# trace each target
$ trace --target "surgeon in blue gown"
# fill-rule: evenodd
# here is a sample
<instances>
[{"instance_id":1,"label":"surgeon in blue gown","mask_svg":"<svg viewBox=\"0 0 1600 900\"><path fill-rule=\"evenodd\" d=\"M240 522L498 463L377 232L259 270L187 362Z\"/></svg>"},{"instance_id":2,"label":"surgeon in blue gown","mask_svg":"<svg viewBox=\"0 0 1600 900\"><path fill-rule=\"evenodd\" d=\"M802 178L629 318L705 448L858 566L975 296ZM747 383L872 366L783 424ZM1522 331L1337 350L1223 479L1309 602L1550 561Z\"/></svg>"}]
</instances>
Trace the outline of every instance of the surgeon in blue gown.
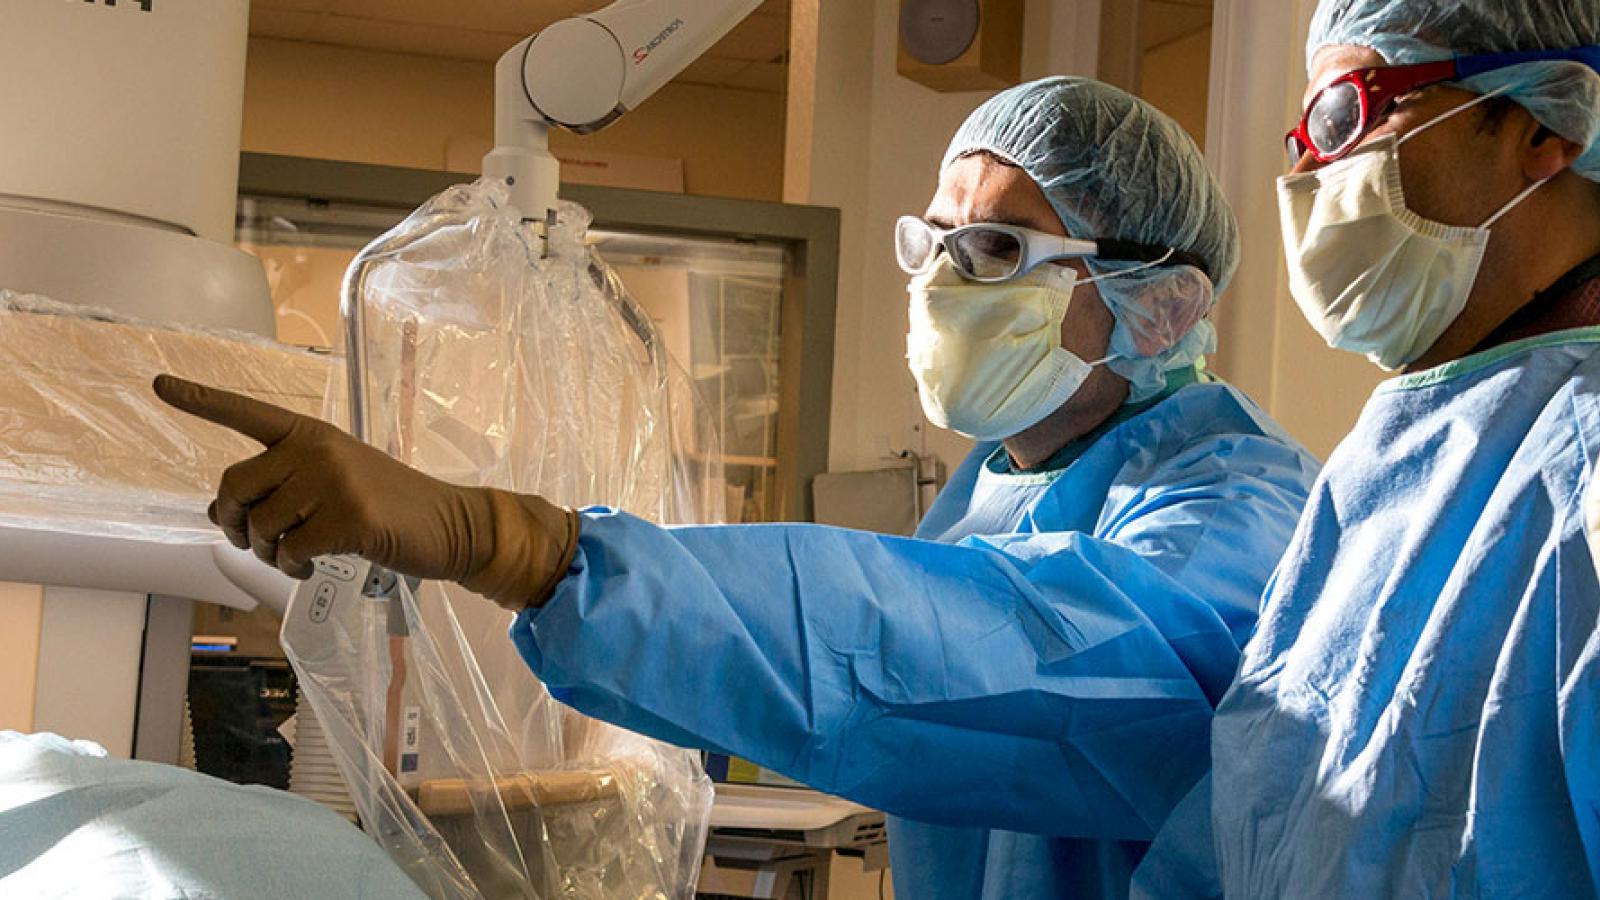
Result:
<instances>
[{"instance_id":1,"label":"surgeon in blue gown","mask_svg":"<svg viewBox=\"0 0 1600 900\"><path fill-rule=\"evenodd\" d=\"M1209 770L1213 708L1230 685L1264 585L1289 539L1318 465L1248 399L1203 368L1215 334L1205 316L1236 266L1237 228L1195 145L1171 120L1128 94L1091 81L1058 77L1005 91L979 108L953 138L929 210L900 222L896 242L909 277L908 361L931 420L979 439L912 539L805 524L662 527L611 509L561 510L535 497L447 485L407 469L326 426L235 396L166 378L156 388L167 401L264 441L269 451L229 471L213 513L231 539L296 575L318 553L355 550L404 573L455 579L519 612L511 635L530 667L564 700L588 714L686 746L728 752L891 814L896 891L904 898L1124 897L1149 843Z\"/></svg>"},{"instance_id":2,"label":"surgeon in blue gown","mask_svg":"<svg viewBox=\"0 0 1600 900\"><path fill-rule=\"evenodd\" d=\"M1354 152L1305 156L1279 187L1294 298L1328 342L1402 371L1376 388L1352 432L1332 454L1264 605L1262 620L1215 725L1214 818L1221 877L1205 891L1229 897L1593 898L1600 894L1600 593L1581 505L1600 447L1600 79L1600 4L1590 0L1324 0L1312 25L1308 108L1324 125L1350 123L1319 90L1345 76L1381 82L1418 72L1394 67L1466 56L1478 74L1412 87L1392 106L1372 108L1366 130L1321 134L1326 147L1354 140ZM1582 48L1594 53L1585 61L1483 55ZM1353 186L1391 184L1387 194Z\"/></svg>"}]
</instances>

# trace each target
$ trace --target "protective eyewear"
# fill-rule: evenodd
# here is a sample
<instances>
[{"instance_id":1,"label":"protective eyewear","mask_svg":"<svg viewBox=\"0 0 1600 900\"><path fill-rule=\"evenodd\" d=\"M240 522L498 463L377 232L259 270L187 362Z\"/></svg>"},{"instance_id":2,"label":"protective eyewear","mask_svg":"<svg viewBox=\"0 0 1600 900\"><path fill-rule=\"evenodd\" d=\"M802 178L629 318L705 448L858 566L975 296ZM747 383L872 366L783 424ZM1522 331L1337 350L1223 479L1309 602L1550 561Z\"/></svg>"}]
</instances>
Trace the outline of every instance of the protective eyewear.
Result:
<instances>
[{"instance_id":1,"label":"protective eyewear","mask_svg":"<svg viewBox=\"0 0 1600 900\"><path fill-rule=\"evenodd\" d=\"M1385 118L1399 98L1431 85L1462 80L1491 71L1525 63L1541 61L1572 61L1600 71L1600 47L1590 46L1564 50L1517 52L1463 56L1436 62L1357 69L1335 78L1315 94L1297 126L1286 133L1286 146L1291 167L1309 153L1318 163L1332 163L1349 154Z\"/></svg>"},{"instance_id":2,"label":"protective eyewear","mask_svg":"<svg viewBox=\"0 0 1600 900\"><path fill-rule=\"evenodd\" d=\"M1103 260L1155 263L1177 261L1205 269L1194 256L1169 248L1119 240L1087 240L1070 238L1013 225L994 223L976 223L948 230L939 229L918 217L904 216L897 220L895 238L897 259L902 270L911 275L923 274L932 268L943 251L962 278L981 283L998 283L1020 278L1042 264L1061 260L1093 257Z\"/></svg>"}]
</instances>

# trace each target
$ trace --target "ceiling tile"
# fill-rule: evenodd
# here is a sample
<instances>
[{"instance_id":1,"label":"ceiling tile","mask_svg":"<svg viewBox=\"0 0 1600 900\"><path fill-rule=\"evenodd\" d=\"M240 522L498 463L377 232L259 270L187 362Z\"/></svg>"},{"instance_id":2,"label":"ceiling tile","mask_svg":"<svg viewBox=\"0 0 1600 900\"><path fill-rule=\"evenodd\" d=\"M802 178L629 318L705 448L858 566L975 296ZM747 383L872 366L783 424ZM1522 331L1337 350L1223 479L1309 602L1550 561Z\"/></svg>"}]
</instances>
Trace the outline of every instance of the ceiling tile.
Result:
<instances>
[{"instance_id":1,"label":"ceiling tile","mask_svg":"<svg viewBox=\"0 0 1600 900\"><path fill-rule=\"evenodd\" d=\"M260 10L285 10L307 12L319 12L326 11L336 0L252 0L251 4L252 22L254 21L254 13Z\"/></svg>"},{"instance_id":2,"label":"ceiling tile","mask_svg":"<svg viewBox=\"0 0 1600 900\"><path fill-rule=\"evenodd\" d=\"M251 0L254 7L303 11L332 11L347 15L418 24L464 26L487 31L521 32L526 36L559 19L596 10L606 5L605 0ZM789 0L765 0L751 16L788 20ZM1212 0L1183 0L1209 5Z\"/></svg>"},{"instance_id":3,"label":"ceiling tile","mask_svg":"<svg viewBox=\"0 0 1600 900\"><path fill-rule=\"evenodd\" d=\"M330 13L310 36L314 41L392 52L461 59L494 61L522 38L515 34L383 21Z\"/></svg>"},{"instance_id":4,"label":"ceiling tile","mask_svg":"<svg viewBox=\"0 0 1600 900\"><path fill-rule=\"evenodd\" d=\"M276 9L264 6L252 6L249 18L249 34L256 36L296 40L306 39L322 17L322 13Z\"/></svg>"},{"instance_id":5,"label":"ceiling tile","mask_svg":"<svg viewBox=\"0 0 1600 900\"><path fill-rule=\"evenodd\" d=\"M730 58L768 62L781 59L786 55L788 38L788 21L784 16L769 15L757 12L734 27L726 36L709 50L709 54Z\"/></svg>"},{"instance_id":6,"label":"ceiling tile","mask_svg":"<svg viewBox=\"0 0 1600 900\"><path fill-rule=\"evenodd\" d=\"M604 6L604 0L252 0L251 33L256 35L440 57L493 61L515 43L556 20ZM690 83L736 85L744 89L782 91L785 78L782 63L787 54L789 0L766 0L757 11L740 23L679 78Z\"/></svg>"},{"instance_id":7,"label":"ceiling tile","mask_svg":"<svg viewBox=\"0 0 1600 900\"><path fill-rule=\"evenodd\" d=\"M332 11L345 15L402 23L463 27L485 31L520 34L524 37L559 19L597 8L595 0L336 0Z\"/></svg>"},{"instance_id":8,"label":"ceiling tile","mask_svg":"<svg viewBox=\"0 0 1600 900\"><path fill-rule=\"evenodd\" d=\"M787 66L780 63L757 62L750 64L743 70L722 83L728 87L774 93L781 93L786 89Z\"/></svg>"}]
</instances>

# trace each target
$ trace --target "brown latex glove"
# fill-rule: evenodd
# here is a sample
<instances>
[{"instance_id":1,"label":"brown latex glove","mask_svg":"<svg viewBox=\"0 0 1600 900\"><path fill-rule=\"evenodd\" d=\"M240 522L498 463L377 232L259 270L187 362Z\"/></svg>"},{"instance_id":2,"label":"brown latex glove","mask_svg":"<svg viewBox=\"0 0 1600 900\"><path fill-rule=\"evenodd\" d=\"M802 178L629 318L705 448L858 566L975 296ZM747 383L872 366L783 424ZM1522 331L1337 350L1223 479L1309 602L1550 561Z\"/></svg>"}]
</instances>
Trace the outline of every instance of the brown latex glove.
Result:
<instances>
[{"instance_id":1,"label":"brown latex glove","mask_svg":"<svg viewBox=\"0 0 1600 900\"><path fill-rule=\"evenodd\" d=\"M155 393L169 405L262 442L265 452L227 468L208 514L233 544L298 579L310 577L314 557L345 552L409 576L455 581L511 610L544 604L564 575L576 550L579 516L535 496L449 484L406 466L327 423L233 393L162 374L154 382Z\"/></svg>"}]
</instances>

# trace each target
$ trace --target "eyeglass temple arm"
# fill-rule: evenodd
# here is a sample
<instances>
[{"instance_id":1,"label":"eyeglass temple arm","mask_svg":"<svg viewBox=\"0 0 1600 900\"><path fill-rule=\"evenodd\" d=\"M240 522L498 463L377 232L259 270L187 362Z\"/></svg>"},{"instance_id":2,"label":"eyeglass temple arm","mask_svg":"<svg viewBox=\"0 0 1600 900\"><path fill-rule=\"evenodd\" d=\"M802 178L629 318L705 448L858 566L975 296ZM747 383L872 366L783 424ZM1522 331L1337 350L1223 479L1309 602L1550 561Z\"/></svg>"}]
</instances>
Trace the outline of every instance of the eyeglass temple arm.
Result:
<instances>
[{"instance_id":1,"label":"eyeglass temple arm","mask_svg":"<svg viewBox=\"0 0 1600 900\"><path fill-rule=\"evenodd\" d=\"M1161 262L1190 265L1198 269L1208 277L1212 276L1203 260L1191 253L1164 246L1119 239L1101 239L1095 242L1097 246L1096 257L1105 260L1152 263Z\"/></svg>"}]
</instances>

